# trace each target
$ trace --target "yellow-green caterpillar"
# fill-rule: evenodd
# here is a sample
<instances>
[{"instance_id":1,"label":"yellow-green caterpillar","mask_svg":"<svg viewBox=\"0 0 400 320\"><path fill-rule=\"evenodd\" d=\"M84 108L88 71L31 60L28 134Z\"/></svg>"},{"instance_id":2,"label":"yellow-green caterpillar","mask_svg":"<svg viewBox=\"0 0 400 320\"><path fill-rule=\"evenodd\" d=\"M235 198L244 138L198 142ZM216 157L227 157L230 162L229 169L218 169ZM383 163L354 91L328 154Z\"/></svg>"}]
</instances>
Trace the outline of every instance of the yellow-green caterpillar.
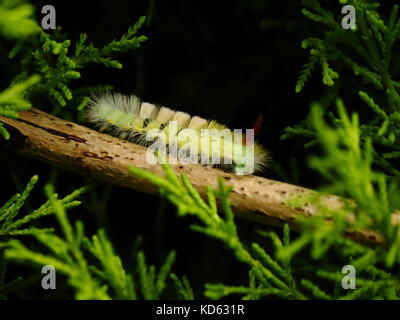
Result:
<instances>
[{"instance_id":1,"label":"yellow-green caterpillar","mask_svg":"<svg viewBox=\"0 0 400 320\"><path fill-rule=\"evenodd\" d=\"M231 130L215 121L207 120L197 116L192 117L186 113L148 103L133 95L128 96L117 93L105 93L105 94L93 96L86 110L87 120L92 123L101 131L105 131L115 136L147 147L151 150L157 150L169 155L170 163L175 159L180 163L198 163L223 169L239 174L249 174L262 171L267 165L269 159L268 152L260 145L254 142L254 130L246 129L246 140L242 135L242 130L237 129ZM148 161L153 161L149 156Z\"/></svg>"}]
</instances>

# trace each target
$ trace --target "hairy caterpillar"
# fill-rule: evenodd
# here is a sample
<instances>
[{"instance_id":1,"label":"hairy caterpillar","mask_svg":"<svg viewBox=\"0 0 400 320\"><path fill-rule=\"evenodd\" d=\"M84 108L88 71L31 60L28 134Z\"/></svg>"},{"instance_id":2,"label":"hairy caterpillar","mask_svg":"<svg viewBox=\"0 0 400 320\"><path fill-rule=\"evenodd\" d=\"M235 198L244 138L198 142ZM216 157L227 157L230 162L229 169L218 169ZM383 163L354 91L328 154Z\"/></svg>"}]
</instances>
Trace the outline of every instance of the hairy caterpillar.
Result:
<instances>
[{"instance_id":1,"label":"hairy caterpillar","mask_svg":"<svg viewBox=\"0 0 400 320\"><path fill-rule=\"evenodd\" d=\"M145 102L133 95L128 96L117 93L107 93L93 96L86 110L86 116L88 121L95 124L99 131L105 131L112 135L149 148L161 150L170 155L177 155L181 163L200 163L230 171L239 174L249 174L262 171L267 165L269 157L267 151L260 145L254 142L254 130L246 130L246 141L242 136L242 130L231 130L215 121L208 120L179 111Z\"/></svg>"}]
</instances>

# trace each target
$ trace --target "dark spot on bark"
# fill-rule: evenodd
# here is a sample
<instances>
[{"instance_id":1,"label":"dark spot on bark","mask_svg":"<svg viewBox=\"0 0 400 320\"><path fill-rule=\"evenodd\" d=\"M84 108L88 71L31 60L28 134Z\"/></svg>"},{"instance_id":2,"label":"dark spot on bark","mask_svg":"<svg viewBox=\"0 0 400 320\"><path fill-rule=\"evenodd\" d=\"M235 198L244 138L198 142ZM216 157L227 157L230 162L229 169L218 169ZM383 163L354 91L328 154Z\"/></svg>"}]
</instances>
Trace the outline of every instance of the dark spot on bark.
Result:
<instances>
[{"instance_id":1,"label":"dark spot on bark","mask_svg":"<svg viewBox=\"0 0 400 320\"><path fill-rule=\"evenodd\" d=\"M83 152L82 154L87 157L97 159L106 161L110 161L114 159L113 158L109 156L99 157L98 154L91 152Z\"/></svg>"}]
</instances>

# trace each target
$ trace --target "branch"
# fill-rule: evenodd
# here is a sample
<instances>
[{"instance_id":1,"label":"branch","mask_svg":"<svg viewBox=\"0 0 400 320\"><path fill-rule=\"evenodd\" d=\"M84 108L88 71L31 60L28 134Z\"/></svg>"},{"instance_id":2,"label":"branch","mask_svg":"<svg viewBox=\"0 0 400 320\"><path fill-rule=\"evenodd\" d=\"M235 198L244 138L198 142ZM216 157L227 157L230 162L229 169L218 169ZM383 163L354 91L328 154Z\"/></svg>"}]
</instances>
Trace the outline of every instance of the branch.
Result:
<instances>
[{"instance_id":1,"label":"branch","mask_svg":"<svg viewBox=\"0 0 400 320\"><path fill-rule=\"evenodd\" d=\"M27 111L20 112L18 119L5 118L0 116L0 121L4 123L11 134L11 139L5 145L19 154L29 156L72 171L82 175L142 192L157 193L158 189L147 181L131 175L127 172L127 166L131 165L148 170L159 175L165 175L161 165L152 165L146 161L146 148L90 129L81 125L63 120L33 108ZM319 195L318 192L298 186L255 176L239 176L216 169L208 168L198 164L172 165L172 169L176 172L184 172L204 197L206 185L217 188L218 178L224 179L225 183L233 188L230 200L235 213L238 217L270 225L281 225L286 222L295 230L301 230L301 225L295 220L301 216L313 216L319 214L317 206L310 203L296 207L287 204L294 197L313 195ZM382 244L383 240L381 235L371 231L356 232L348 231L347 236L356 240L369 243ZM333 209L344 207L344 200L334 195L321 195L323 203ZM331 223L328 216L325 223Z\"/></svg>"}]
</instances>

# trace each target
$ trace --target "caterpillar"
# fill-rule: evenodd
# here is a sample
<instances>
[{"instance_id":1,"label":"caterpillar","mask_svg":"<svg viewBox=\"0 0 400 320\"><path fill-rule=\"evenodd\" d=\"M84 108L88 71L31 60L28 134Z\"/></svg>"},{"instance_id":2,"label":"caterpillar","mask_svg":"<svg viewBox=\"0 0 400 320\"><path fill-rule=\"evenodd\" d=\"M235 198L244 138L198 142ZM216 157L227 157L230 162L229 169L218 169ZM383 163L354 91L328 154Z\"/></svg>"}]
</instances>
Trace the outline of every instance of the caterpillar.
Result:
<instances>
[{"instance_id":1,"label":"caterpillar","mask_svg":"<svg viewBox=\"0 0 400 320\"><path fill-rule=\"evenodd\" d=\"M237 129L232 130L213 120L209 120L183 112L145 102L135 95L126 95L108 92L100 95L93 95L85 111L87 121L93 124L101 132L106 132L112 135L149 148L149 150L155 150L162 151L170 156L176 155L180 163L199 163L233 172L239 175L258 173L262 171L267 167L269 159L268 153L263 146L254 142L254 130L246 129L246 140L242 135L242 130Z\"/></svg>"}]
</instances>

